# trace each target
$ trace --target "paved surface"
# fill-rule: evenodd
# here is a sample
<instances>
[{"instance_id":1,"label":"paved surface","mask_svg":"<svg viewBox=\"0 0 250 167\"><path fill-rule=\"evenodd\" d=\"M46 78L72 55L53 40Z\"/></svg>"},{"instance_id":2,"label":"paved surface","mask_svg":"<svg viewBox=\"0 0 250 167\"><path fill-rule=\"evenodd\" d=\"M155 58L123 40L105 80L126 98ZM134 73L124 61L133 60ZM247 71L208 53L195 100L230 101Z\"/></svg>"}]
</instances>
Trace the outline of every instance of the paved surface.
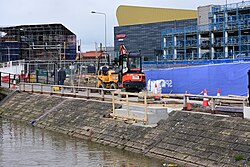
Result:
<instances>
[{"instance_id":1,"label":"paved surface","mask_svg":"<svg viewBox=\"0 0 250 167\"><path fill-rule=\"evenodd\" d=\"M32 85L28 83L24 85L23 82L20 86L18 85L14 89L12 84L10 89L15 90L19 90L23 91L32 92L40 93L42 92L48 94L52 94L60 96L77 97L81 98L94 99L102 101L107 101L111 102L112 100L112 96L109 89L104 89L103 93L101 93L101 89L92 87L90 91L87 91L86 87L79 87L61 86L56 86L58 88L60 87L60 89L54 89L55 85L37 84ZM243 117L243 104L238 103L240 102L235 103L235 101L231 100L232 104L223 102L224 103L219 103L215 105L215 110L213 111L207 111L212 108L211 107L211 106L204 108L202 108L202 100L188 100L191 104L191 110L195 111L204 112L209 112L215 114L220 114L229 115L237 117ZM183 108L183 100L180 96L174 100L173 96L172 98L164 98L159 101L156 101L152 98L148 98L148 105L169 107L170 111L175 110L182 110ZM129 99L130 102L139 102L143 103L143 99L134 96L130 96ZM8 88L9 87L9 83L2 83L2 87Z\"/></svg>"},{"instance_id":2,"label":"paved surface","mask_svg":"<svg viewBox=\"0 0 250 167\"><path fill-rule=\"evenodd\" d=\"M123 149L153 157L191 167L209 166L213 167L218 166L224 167L239 166L250 166L250 120L239 118L213 115L206 113L200 113L177 111L173 111L166 120L161 120L156 128L133 126L122 121L110 119L110 112L112 108L111 103L69 98L65 101L65 97L51 96L47 95L24 93L17 93L1 105L0 112L1 116L24 122L29 124L33 121L38 119L35 125L39 127L81 138L113 147Z\"/></svg>"}]
</instances>

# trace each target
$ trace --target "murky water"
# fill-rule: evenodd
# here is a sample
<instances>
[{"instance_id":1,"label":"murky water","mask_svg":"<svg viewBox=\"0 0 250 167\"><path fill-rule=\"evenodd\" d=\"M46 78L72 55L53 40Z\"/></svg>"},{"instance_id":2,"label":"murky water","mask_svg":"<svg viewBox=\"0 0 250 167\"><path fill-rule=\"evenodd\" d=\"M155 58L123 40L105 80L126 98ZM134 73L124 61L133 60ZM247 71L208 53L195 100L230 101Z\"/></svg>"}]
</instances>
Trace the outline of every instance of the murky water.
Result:
<instances>
[{"instance_id":1,"label":"murky water","mask_svg":"<svg viewBox=\"0 0 250 167\"><path fill-rule=\"evenodd\" d=\"M162 163L154 159L150 159L140 155L104 146L83 140L69 137L69 136L52 132L22 124L0 119L0 167L65 167L77 166L86 167L158 167L162 166Z\"/></svg>"}]
</instances>

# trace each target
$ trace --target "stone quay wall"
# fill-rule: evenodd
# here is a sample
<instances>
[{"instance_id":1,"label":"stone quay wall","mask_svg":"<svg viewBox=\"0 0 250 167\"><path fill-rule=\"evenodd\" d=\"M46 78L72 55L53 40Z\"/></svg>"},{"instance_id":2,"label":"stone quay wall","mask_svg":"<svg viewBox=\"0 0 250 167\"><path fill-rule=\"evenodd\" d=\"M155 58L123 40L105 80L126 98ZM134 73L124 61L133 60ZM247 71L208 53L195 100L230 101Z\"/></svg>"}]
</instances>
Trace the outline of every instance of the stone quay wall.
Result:
<instances>
[{"instance_id":1,"label":"stone quay wall","mask_svg":"<svg viewBox=\"0 0 250 167\"><path fill-rule=\"evenodd\" d=\"M225 167L238 166L250 166L250 120L239 118L214 115L203 113L180 111L172 111L168 119L160 121L157 127L152 128L132 125L120 120L116 120L110 117L110 112L113 108L111 103L64 97L26 93L22 92L13 94L0 105L0 116L6 118L27 123L36 127L44 128L53 131L59 132L105 145L138 153L151 157L157 158L164 161L190 167L197 166L221 166Z\"/></svg>"}]
</instances>

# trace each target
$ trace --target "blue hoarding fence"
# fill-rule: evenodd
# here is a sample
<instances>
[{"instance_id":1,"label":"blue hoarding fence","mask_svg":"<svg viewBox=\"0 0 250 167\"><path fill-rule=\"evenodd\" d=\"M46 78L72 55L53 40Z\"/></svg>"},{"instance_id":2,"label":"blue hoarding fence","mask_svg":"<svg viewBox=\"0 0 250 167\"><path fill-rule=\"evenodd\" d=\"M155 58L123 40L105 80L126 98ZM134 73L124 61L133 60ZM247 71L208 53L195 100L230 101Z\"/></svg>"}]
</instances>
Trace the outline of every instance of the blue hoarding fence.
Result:
<instances>
[{"instance_id":1,"label":"blue hoarding fence","mask_svg":"<svg viewBox=\"0 0 250 167\"><path fill-rule=\"evenodd\" d=\"M221 95L242 95L246 96L248 94L247 83L248 85L247 73L250 68L250 62L242 62L238 63L232 63L211 65L197 66L193 66L177 68L170 68L162 70L150 70L144 71L146 75L147 85L147 89L152 92L152 85L157 83L160 88L162 93L178 93L182 94L186 91L192 94L200 94L205 87L208 91L208 95L216 95L218 88L221 90Z\"/></svg>"}]
</instances>

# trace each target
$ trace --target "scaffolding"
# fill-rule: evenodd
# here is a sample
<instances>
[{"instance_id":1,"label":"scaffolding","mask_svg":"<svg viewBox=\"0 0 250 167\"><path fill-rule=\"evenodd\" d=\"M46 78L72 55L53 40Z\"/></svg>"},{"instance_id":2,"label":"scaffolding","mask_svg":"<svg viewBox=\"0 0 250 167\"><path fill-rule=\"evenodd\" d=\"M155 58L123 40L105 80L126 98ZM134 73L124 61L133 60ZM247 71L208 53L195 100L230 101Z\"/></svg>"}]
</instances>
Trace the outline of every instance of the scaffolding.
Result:
<instances>
[{"instance_id":1,"label":"scaffolding","mask_svg":"<svg viewBox=\"0 0 250 167\"><path fill-rule=\"evenodd\" d=\"M200 25L178 29L169 29L162 31L163 42L162 45L164 52L163 59L170 60L202 60L206 59L210 60L217 59L228 59L249 58L250 54L250 1L243 1L239 3L228 4L219 6L212 6L211 10L208 14L209 23L204 25Z\"/></svg>"},{"instance_id":2,"label":"scaffolding","mask_svg":"<svg viewBox=\"0 0 250 167\"><path fill-rule=\"evenodd\" d=\"M6 54L6 50L9 50L9 56L11 60L21 59L30 60L74 60L76 56L76 35L64 26L61 24L43 24L39 25L25 25L9 27L0 27L0 60L5 61ZM19 56L15 56L18 52Z\"/></svg>"}]
</instances>

